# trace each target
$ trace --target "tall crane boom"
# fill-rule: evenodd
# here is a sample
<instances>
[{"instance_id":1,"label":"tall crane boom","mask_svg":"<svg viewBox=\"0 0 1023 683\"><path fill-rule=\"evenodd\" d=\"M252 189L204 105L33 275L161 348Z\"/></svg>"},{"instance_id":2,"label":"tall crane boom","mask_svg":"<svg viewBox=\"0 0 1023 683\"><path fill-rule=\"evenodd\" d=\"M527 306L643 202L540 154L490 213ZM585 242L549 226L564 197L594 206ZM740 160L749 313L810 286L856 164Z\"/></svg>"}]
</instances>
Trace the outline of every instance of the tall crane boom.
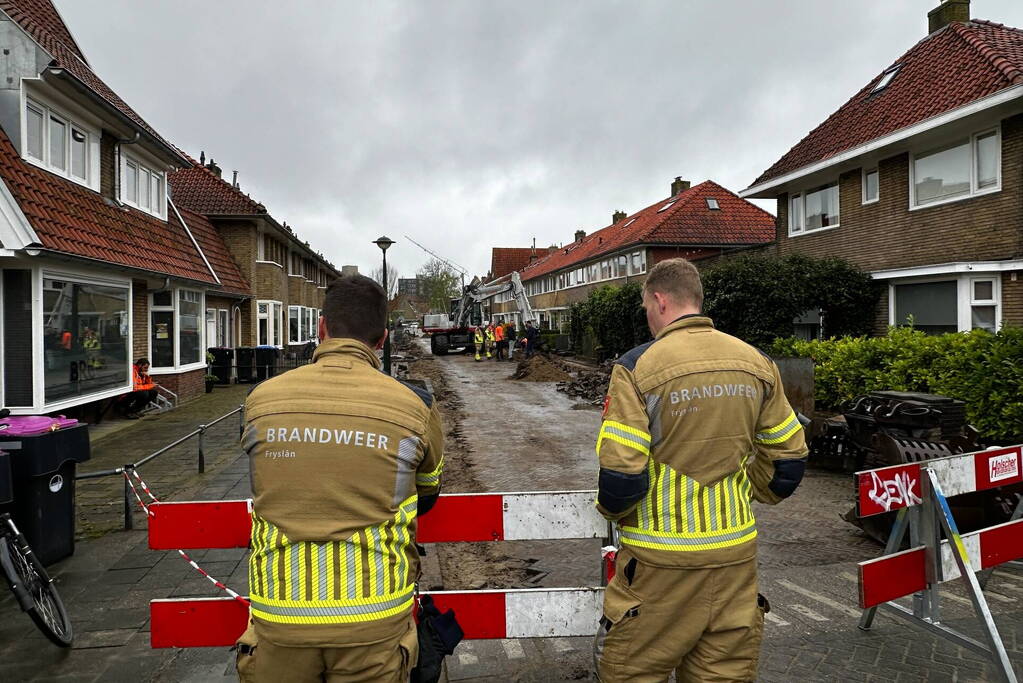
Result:
<instances>
[{"instance_id":1,"label":"tall crane boom","mask_svg":"<svg viewBox=\"0 0 1023 683\"><path fill-rule=\"evenodd\" d=\"M466 275L468 275L468 271L464 268L430 250L406 234L405 237L411 242L427 253L440 261L454 270L460 273L462 278L463 288Z\"/></svg>"}]
</instances>

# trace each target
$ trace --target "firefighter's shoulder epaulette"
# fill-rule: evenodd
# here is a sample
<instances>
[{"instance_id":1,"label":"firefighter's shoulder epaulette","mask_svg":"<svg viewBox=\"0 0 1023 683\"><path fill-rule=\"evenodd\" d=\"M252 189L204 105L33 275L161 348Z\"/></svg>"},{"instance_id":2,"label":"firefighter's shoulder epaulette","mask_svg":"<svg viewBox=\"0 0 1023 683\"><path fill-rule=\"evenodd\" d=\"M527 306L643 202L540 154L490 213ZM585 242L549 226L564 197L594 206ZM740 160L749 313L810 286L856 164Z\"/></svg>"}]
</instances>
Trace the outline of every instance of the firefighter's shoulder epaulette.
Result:
<instances>
[{"instance_id":1,"label":"firefighter's shoulder epaulette","mask_svg":"<svg viewBox=\"0 0 1023 683\"><path fill-rule=\"evenodd\" d=\"M652 340L630 350L621 356L615 363L623 366L631 372L634 370L639 359L656 340Z\"/></svg>"}]
</instances>

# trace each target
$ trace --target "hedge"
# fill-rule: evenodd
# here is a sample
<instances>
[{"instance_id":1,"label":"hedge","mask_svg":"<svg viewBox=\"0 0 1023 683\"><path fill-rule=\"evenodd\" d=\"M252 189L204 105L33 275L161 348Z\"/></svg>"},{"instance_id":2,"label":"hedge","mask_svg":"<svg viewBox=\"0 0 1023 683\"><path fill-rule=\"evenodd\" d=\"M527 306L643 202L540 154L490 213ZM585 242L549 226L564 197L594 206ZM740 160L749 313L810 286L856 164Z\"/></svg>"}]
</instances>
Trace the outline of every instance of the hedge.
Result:
<instances>
[{"instance_id":1,"label":"hedge","mask_svg":"<svg viewBox=\"0 0 1023 683\"><path fill-rule=\"evenodd\" d=\"M986 440L994 442L1019 442L1023 435L1023 328L1005 327L994 334L981 330L932 336L908 327L889 328L886 337L848 337L818 341L808 341L791 338L776 340L770 347L771 355L809 357L815 364L815 397L818 407L838 410L843 402L869 391L882 390L920 391L948 396L965 401L968 420Z\"/></svg>"},{"instance_id":2,"label":"hedge","mask_svg":"<svg viewBox=\"0 0 1023 683\"><path fill-rule=\"evenodd\" d=\"M787 337L793 333L793 320L806 311L822 311L822 338L870 334L880 290L869 274L848 262L837 258L815 259L798 253L782 257L765 254L747 254L724 260L702 274L705 295L703 311L715 321L717 328L756 346L765 346L778 337Z\"/></svg>"},{"instance_id":3,"label":"hedge","mask_svg":"<svg viewBox=\"0 0 1023 683\"><path fill-rule=\"evenodd\" d=\"M574 349L580 350L589 346L587 338L592 337L594 354L606 358L621 354L651 339L642 304L642 290L640 284L630 283L620 287L606 285L591 292L586 300L571 306L570 338Z\"/></svg>"}]
</instances>

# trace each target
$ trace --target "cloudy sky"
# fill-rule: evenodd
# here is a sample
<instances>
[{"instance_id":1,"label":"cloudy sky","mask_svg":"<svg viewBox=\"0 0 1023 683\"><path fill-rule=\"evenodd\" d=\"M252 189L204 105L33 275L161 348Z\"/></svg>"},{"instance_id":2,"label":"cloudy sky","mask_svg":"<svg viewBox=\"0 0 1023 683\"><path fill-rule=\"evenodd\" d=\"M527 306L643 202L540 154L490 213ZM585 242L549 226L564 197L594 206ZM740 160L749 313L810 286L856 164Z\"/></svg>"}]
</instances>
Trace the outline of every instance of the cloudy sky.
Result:
<instances>
[{"instance_id":1,"label":"cloudy sky","mask_svg":"<svg viewBox=\"0 0 1023 683\"><path fill-rule=\"evenodd\" d=\"M737 192L810 130L926 33L926 14L938 0L665 0L661 1L547 0L313 1L205 0L57 0L58 6L95 70L161 133L194 156L204 149L226 172L238 170L242 187L337 265L354 263L366 272L379 262L379 250L369 242L384 233L398 242L388 254L402 275L410 275L429 257L405 238L405 234L477 274L489 269L491 247L563 244L580 227L589 232L607 225L615 208L632 212L668 196L670 180L678 175L695 183L710 178ZM1023 27L1023 1L973 0L973 16Z\"/></svg>"}]
</instances>

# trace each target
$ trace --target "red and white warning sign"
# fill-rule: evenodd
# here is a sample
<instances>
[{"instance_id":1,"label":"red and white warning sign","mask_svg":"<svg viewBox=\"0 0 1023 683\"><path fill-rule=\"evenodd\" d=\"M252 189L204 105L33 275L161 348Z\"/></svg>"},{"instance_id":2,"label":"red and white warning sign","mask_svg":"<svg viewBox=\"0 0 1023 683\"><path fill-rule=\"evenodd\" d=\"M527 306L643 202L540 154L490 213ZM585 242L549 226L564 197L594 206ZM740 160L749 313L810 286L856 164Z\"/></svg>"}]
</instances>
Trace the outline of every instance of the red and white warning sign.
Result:
<instances>
[{"instance_id":1,"label":"red and white warning sign","mask_svg":"<svg viewBox=\"0 0 1023 683\"><path fill-rule=\"evenodd\" d=\"M1023 446L1014 446L951 456L857 473L859 516L864 517L874 515L920 504L922 500L921 495L922 467L929 467L934 471L940 482L945 495L949 497L1016 483L1023 481Z\"/></svg>"}]
</instances>

